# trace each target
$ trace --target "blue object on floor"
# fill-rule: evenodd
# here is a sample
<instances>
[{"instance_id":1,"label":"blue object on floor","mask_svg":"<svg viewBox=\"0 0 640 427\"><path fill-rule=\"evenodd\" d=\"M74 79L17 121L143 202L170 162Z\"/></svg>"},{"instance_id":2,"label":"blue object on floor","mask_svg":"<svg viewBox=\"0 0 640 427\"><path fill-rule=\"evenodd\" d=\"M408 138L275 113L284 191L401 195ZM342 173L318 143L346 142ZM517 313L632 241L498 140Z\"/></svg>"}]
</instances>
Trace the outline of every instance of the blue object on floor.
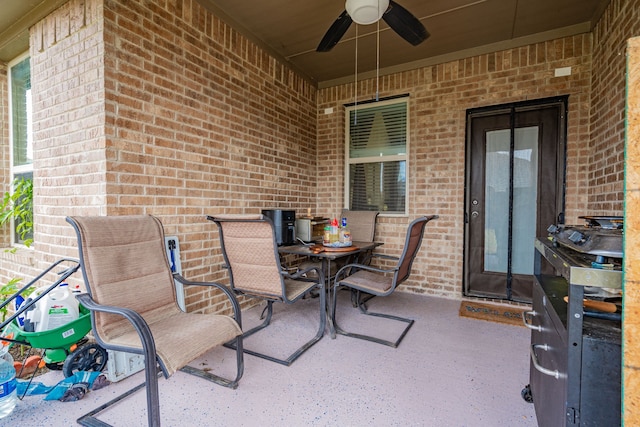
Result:
<instances>
[{"instance_id":1,"label":"blue object on floor","mask_svg":"<svg viewBox=\"0 0 640 427\"><path fill-rule=\"evenodd\" d=\"M53 386L47 386L40 382L18 381L17 386L17 392L19 396L26 395L46 394L43 400L59 400L67 390L71 388L74 384L81 383L88 383L90 389L94 381L102 372L79 371L73 375L64 379L55 385Z\"/></svg>"}]
</instances>

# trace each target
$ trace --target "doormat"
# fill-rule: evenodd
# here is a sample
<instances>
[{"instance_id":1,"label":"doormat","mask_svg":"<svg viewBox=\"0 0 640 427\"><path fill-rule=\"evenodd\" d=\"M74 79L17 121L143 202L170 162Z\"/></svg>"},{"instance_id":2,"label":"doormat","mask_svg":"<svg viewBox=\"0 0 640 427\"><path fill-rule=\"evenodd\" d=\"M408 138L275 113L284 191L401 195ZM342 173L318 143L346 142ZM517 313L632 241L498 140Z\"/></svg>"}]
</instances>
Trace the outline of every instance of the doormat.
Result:
<instances>
[{"instance_id":1,"label":"doormat","mask_svg":"<svg viewBox=\"0 0 640 427\"><path fill-rule=\"evenodd\" d=\"M521 308L503 305L466 301L462 301L460 307L459 314L461 317L465 317L490 321L520 326L523 326L522 315L526 308Z\"/></svg>"}]
</instances>

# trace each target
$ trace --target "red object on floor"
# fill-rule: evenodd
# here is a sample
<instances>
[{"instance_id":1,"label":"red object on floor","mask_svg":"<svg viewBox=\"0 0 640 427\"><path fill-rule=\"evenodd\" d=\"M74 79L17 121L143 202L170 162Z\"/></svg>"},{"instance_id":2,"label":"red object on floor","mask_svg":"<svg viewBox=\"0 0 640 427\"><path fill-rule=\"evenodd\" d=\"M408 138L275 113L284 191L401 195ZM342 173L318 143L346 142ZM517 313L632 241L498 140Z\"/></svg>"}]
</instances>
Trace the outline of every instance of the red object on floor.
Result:
<instances>
[{"instance_id":1,"label":"red object on floor","mask_svg":"<svg viewBox=\"0 0 640 427\"><path fill-rule=\"evenodd\" d=\"M14 367L16 371L16 378L25 378L30 376L36 371L41 360L41 356L34 355L28 357L24 363L18 361L14 361Z\"/></svg>"}]
</instances>

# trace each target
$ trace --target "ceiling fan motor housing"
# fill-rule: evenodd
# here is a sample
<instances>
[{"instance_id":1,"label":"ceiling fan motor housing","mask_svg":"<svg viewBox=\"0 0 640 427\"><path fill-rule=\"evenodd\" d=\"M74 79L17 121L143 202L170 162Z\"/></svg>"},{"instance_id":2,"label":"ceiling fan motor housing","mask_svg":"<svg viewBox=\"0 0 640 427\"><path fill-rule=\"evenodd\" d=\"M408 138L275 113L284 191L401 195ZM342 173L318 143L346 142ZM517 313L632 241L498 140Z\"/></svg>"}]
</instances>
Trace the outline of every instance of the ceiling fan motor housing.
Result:
<instances>
[{"instance_id":1,"label":"ceiling fan motor housing","mask_svg":"<svg viewBox=\"0 0 640 427\"><path fill-rule=\"evenodd\" d=\"M418 45L429 37L429 33L421 22L407 10L394 1L390 0L346 0L345 9L333 23L320 42L316 50L318 52L328 52L337 44L347 31L353 22L362 25L373 24L383 18L387 25L401 37L414 46Z\"/></svg>"},{"instance_id":2,"label":"ceiling fan motor housing","mask_svg":"<svg viewBox=\"0 0 640 427\"><path fill-rule=\"evenodd\" d=\"M345 8L354 22L361 25L366 25L374 23L380 19L388 7L389 5L389 0L346 0Z\"/></svg>"}]
</instances>

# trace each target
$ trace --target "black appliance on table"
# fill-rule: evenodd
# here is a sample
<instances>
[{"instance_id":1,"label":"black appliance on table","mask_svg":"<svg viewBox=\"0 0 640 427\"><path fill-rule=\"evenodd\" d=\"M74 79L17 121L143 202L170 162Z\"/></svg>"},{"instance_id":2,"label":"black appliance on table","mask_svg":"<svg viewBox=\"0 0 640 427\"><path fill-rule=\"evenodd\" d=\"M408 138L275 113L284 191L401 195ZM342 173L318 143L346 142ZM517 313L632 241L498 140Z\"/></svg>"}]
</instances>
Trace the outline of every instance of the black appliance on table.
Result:
<instances>
[{"instance_id":1,"label":"black appliance on table","mask_svg":"<svg viewBox=\"0 0 640 427\"><path fill-rule=\"evenodd\" d=\"M531 348L530 383L522 391L523 398L534 403L539 427L574 426L615 426L621 423L621 316L620 311L622 279L622 217L584 217L589 223L585 226L549 226L549 239L536 241L535 274L532 311L523 314L524 323L531 330ZM550 263L558 274L554 276L541 273L543 259Z\"/></svg>"},{"instance_id":2,"label":"black appliance on table","mask_svg":"<svg viewBox=\"0 0 640 427\"><path fill-rule=\"evenodd\" d=\"M269 209L267 210L262 210L262 214L270 219L274 223L277 245L292 245L296 243L295 222L295 211L291 210L273 209Z\"/></svg>"}]
</instances>

